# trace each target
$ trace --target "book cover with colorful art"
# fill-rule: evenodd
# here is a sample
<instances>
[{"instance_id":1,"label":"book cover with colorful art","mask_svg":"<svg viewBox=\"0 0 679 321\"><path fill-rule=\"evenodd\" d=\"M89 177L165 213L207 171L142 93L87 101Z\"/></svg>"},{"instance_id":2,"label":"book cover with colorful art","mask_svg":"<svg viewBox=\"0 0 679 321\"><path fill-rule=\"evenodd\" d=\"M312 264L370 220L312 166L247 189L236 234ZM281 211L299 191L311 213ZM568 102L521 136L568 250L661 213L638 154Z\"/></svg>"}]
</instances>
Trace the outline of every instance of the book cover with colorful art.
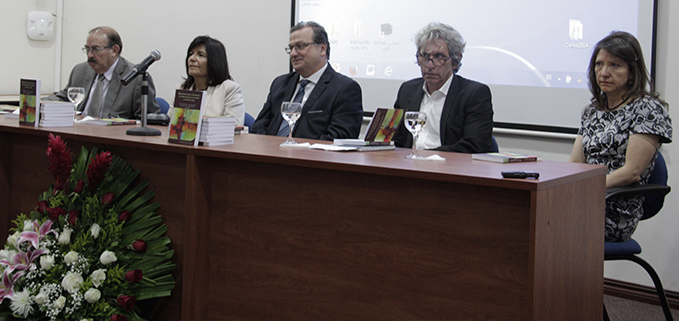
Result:
<instances>
[{"instance_id":1,"label":"book cover with colorful art","mask_svg":"<svg viewBox=\"0 0 679 321\"><path fill-rule=\"evenodd\" d=\"M168 142L171 143L196 146L198 145L203 116L206 92L202 91L176 90L175 95L173 110L171 117L171 121L169 125L169 135Z\"/></svg>"},{"instance_id":2,"label":"book cover with colorful art","mask_svg":"<svg viewBox=\"0 0 679 321\"><path fill-rule=\"evenodd\" d=\"M20 81L20 110L19 121L20 125L26 125L38 127L39 121L40 92L41 80L37 79L26 79L22 78Z\"/></svg>"}]
</instances>

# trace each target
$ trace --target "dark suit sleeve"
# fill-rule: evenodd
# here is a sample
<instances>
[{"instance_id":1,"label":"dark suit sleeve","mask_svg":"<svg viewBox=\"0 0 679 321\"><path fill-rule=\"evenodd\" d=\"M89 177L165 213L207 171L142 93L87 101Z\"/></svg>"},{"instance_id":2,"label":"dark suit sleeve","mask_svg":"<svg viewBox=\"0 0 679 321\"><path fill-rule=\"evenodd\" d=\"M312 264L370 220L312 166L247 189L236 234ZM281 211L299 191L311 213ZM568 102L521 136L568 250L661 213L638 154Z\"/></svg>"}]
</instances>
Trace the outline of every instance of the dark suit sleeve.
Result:
<instances>
[{"instance_id":1,"label":"dark suit sleeve","mask_svg":"<svg viewBox=\"0 0 679 321\"><path fill-rule=\"evenodd\" d=\"M274 91L274 87L276 83L276 80L274 80L271 85L267 98L266 102L264 103L263 107L252 126L249 130L250 133L257 134L266 134L269 126L273 118L272 103L272 96ZM280 112L280 110L277 111Z\"/></svg>"},{"instance_id":2,"label":"dark suit sleeve","mask_svg":"<svg viewBox=\"0 0 679 321\"><path fill-rule=\"evenodd\" d=\"M325 135L321 135L320 140L328 140L348 138L358 138L360 131L363 117L362 96L362 92L359 84L352 80L347 83L338 94L336 99L332 105L332 116Z\"/></svg>"},{"instance_id":3,"label":"dark suit sleeve","mask_svg":"<svg viewBox=\"0 0 679 321\"><path fill-rule=\"evenodd\" d=\"M395 146L400 147L405 147L409 148L412 147L412 139L411 135L405 127L404 118L399 124L392 140L394 141ZM402 109L406 112L408 110L406 105L404 101L403 93L405 84L402 84L399 89L396 100L394 104L394 109Z\"/></svg>"},{"instance_id":4,"label":"dark suit sleeve","mask_svg":"<svg viewBox=\"0 0 679 321\"><path fill-rule=\"evenodd\" d=\"M444 144L435 150L445 151L467 153L474 153L489 152L491 147L493 123L493 114L490 88L485 85L479 84L470 88L469 99L463 104L464 112L464 122L461 135L458 140L450 144ZM453 136L447 132L446 136Z\"/></svg>"}]
</instances>

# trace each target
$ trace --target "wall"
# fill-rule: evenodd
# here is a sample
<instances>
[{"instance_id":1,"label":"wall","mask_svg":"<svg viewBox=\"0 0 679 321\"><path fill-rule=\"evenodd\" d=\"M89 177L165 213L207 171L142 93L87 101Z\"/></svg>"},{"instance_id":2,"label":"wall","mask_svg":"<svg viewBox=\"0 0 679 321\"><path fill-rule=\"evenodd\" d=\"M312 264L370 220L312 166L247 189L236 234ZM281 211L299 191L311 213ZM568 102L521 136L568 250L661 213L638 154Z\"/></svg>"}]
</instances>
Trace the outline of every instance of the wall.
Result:
<instances>
[{"instance_id":1,"label":"wall","mask_svg":"<svg viewBox=\"0 0 679 321\"><path fill-rule=\"evenodd\" d=\"M17 94L19 77L35 77L43 80L43 92L50 92L65 85L72 66L86 58L80 50L90 29L99 25L110 25L118 30L124 40L123 56L132 61L140 61L154 49L158 49L164 57L149 68L154 78L159 97L170 97L175 86L185 74L184 62L187 46L195 36L207 34L222 41L226 47L233 77L242 86L247 112L256 116L266 98L269 84L274 77L289 70L288 58L283 49L287 44L290 19L290 2L278 0L243 1L227 0L170 1L158 0L135 1L131 0L108 1L96 0L0 0L0 41L5 49L0 51L0 94ZM641 255L657 269L667 289L679 292L679 273L675 272L679 261L679 234L675 233L679 225L679 197L672 197L679 192L675 191L666 201L664 209L658 216L641 224L635 236L645 249ZM679 18L679 4L665 0L660 0L658 29L657 84L662 97L670 103L670 112L675 122L679 119L679 91L673 89L679 82L679 62L668 54L679 52ZM532 136L501 133L495 133L501 150L540 155L546 160L566 161L570 153L572 138L537 138ZM56 48L55 41L35 42L26 38L26 15L31 9L54 12L63 3L63 36L60 66L55 66ZM643 270L630 262L610 262L605 265L605 277L648 285L653 284ZM670 185L679 186L675 160L679 160L679 147L676 143L664 146L662 150L670 170ZM61 67L60 85L55 87L54 74ZM120 9L130 8L129 12Z\"/></svg>"}]
</instances>

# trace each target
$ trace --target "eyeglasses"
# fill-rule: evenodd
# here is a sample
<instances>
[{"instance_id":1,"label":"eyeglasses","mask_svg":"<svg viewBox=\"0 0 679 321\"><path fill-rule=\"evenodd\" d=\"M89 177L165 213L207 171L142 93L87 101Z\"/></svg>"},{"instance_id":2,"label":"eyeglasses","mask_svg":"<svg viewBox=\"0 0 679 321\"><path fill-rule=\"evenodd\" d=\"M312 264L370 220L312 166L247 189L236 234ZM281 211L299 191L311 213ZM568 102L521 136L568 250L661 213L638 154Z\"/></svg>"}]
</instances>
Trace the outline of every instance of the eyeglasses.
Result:
<instances>
[{"instance_id":1,"label":"eyeglasses","mask_svg":"<svg viewBox=\"0 0 679 321\"><path fill-rule=\"evenodd\" d=\"M422 66L426 65L431 60L434 66L439 66L443 65L446 61L452 58L452 56L445 57L444 55L440 54L428 55L430 54L417 54L416 57L417 57L418 65Z\"/></svg>"},{"instance_id":2,"label":"eyeglasses","mask_svg":"<svg viewBox=\"0 0 679 321\"><path fill-rule=\"evenodd\" d=\"M286 47L285 50L287 54L291 54L293 50L294 49L295 49L299 52L305 49L310 45L314 44L318 44L314 42L308 42L306 43L300 43Z\"/></svg>"},{"instance_id":3,"label":"eyeglasses","mask_svg":"<svg viewBox=\"0 0 679 321\"><path fill-rule=\"evenodd\" d=\"M110 46L102 47L94 47L84 46L82 49L83 53L87 54L89 52L93 52L91 53L96 54L102 50L109 48L110 48L114 45L108 45Z\"/></svg>"}]
</instances>

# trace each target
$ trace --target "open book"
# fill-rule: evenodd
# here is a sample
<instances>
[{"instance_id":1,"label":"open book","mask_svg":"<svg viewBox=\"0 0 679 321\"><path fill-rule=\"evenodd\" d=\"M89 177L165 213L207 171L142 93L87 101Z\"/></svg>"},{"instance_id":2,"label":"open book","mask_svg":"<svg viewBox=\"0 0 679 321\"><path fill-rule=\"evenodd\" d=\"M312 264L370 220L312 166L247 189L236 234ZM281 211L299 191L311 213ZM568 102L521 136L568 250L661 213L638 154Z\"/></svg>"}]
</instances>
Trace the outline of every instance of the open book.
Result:
<instances>
[{"instance_id":1,"label":"open book","mask_svg":"<svg viewBox=\"0 0 679 321\"><path fill-rule=\"evenodd\" d=\"M333 144L341 146L388 146L393 145L393 141L391 140L397 129L404 113L403 109L392 109L378 108L375 112L369 124L363 139L334 139Z\"/></svg>"}]
</instances>

